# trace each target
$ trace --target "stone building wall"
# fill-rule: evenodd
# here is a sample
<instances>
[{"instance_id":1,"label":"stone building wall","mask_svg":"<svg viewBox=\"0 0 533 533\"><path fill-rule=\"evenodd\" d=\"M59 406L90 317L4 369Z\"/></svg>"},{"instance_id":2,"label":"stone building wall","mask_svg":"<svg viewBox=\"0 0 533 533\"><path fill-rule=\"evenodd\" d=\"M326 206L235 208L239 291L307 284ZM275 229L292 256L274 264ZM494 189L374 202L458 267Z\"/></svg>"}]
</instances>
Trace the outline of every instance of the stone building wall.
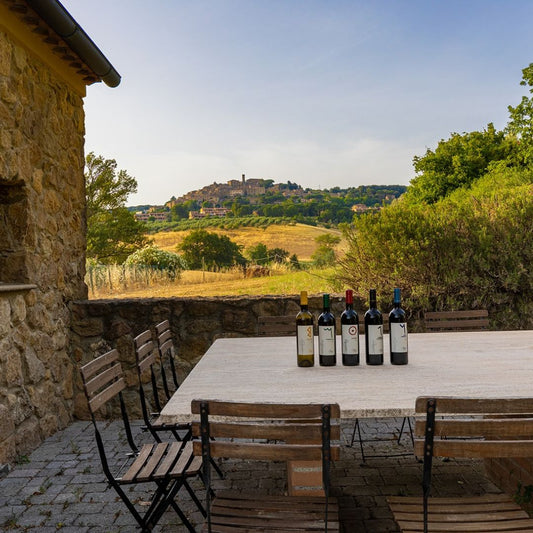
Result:
<instances>
[{"instance_id":1,"label":"stone building wall","mask_svg":"<svg viewBox=\"0 0 533 533\"><path fill-rule=\"evenodd\" d=\"M75 91L36 56L8 34L0 25L0 463L9 462L33 449L47 436L68 424L71 419L73 395L73 369L69 353L70 314L67 305L68 301L87 297L83 279L85 270L84 185L84 116L82 95ZM13 285L28 285L18 290L9 289Z\"/></svg>"}]
</instances>

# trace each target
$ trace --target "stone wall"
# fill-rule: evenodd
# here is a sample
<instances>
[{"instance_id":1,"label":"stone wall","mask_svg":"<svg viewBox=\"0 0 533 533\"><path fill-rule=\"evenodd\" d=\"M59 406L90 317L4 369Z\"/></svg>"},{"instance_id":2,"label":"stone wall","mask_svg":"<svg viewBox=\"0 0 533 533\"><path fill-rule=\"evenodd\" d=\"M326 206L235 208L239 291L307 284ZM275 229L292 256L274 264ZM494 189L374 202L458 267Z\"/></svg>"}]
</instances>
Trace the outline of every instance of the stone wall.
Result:
<instances>
[{"instance_id":1,"label":"stone wall","mask_svg":"<svg viewBox=\"0 0 533 533\"><path fill-rule=\"evenodd\" d=\"M85 234L84 219L84 114L82 97L58 77L39 59L0 28L0 283L0 436L0 462L10 462L34 449L43 439L71 421L73 394L73 369L69 352L70 313L66 302L87 297L84 279ZM23 290L11 290L12 285L29 285Z\"/></svg>"}]
</instances>

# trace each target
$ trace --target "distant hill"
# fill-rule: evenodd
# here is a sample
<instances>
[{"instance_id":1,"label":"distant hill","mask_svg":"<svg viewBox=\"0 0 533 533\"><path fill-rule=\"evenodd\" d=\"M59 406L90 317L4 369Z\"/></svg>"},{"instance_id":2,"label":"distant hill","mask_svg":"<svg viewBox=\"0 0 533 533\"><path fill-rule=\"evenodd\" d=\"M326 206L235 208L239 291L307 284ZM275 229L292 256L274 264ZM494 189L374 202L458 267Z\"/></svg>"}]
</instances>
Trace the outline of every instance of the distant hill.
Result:
<instances>
[{"instance_id":1,"label":"distant hill","mask_svg":"<svg viewBox=\"0 0 533 533\"><path fill-rule=\"evenodd\" d=\"M184 219L217 216L244 217L248 216L281 217L288 218L298 222L307 222L311 220L318 223L336 224L351 221L355 215L378 209L392 202L406 191L407 187L402 185L373 185L343 188L337 187L321 190L305 188L298 184L288 181L284 183L276 183L271 179L262 179L258 178L248 179L243 175L241 180L230 180L224 183L215 183L190 192L178 198L173 197L163 206L152 206L148 209L128 208L132 210L153 213L167 212L169 222L176 222ZM143 219L151 220L144 215Z\"/></svg>"}]
</instances>

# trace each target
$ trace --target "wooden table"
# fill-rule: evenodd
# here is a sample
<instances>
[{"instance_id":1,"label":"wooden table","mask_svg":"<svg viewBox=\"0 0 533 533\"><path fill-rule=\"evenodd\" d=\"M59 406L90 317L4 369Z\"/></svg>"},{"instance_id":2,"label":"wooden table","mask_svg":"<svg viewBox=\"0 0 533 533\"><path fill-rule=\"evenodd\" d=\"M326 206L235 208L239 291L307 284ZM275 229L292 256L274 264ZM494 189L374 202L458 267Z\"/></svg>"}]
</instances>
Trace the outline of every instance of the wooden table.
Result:
<instances>
[{"instance_id":1,"label":"wooden table","mask_svg":"<svg viewBox=\"0 0 533 533\"><path fill-rule=\"evenodd\" d=\"M319 367L317 355L313 368L299 368L296 364L296 337L224 338L216 340L161 412L161 421L169 423L190 421L190 400L199 398L225 400L292 403L305 402L334 402L340 405L342 418L413 416L415 399L418 395L510 396L528 396L533 394L533 331L514 331L449 332L409 334L409 365L393 367L388 360L388 335L385 336L385 364L381 366L367 366L364 362L364 335L360 339L362 365L354 367L345 367L340 364L340 339L337 348L337 367Z\"/></svg>"},{"instance_id":2,"label":"wooden table","mask_svg":"<svg viewBox=\"0 0 533 533\"><path fill-rule=\"evenodd\" d=\"M198 399L293 403L331 402L340 404L342 418L348 418L413 416L416 397L422 395L438 395L483 397L530 396L533 392L533 331L482 331L409 334L409 365L393 366L388 362L389 356L386 348L384 366L367 366L364 362L364 335L360 339L362 365L354 367L345 367L340 364L340 338L337 345L337 367L320 367L315 355L315 367L299 368L296 363L296 337L225 338L216 340L161 412L160 420L169 423L189 421L191 400ZM288 464L288 491L292 495L319 494L321 490L321 464L300 462ZM386 334L385 347L389 343Z\"/></svg>"}]
</instances>

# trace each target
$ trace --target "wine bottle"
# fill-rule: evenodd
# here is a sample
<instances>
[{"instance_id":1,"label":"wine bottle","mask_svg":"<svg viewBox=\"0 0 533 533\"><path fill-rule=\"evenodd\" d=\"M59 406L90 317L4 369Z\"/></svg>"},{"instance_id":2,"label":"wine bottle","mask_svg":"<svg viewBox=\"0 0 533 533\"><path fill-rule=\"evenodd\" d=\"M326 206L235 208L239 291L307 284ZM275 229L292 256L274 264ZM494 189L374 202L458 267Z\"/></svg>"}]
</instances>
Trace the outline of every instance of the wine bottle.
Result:
<instances>
[{"instance_id":1,"label":"wine bottle","mask_svg":"<svg viewBox=\"0 0 533 533\"><path fill-rule=\"evenodd\" d=\"M408 338L406 317L406 313L401 307L401 292L399 288L394 288L394 295L393 309L389 312L390 342L390 356L391 364L398 365L403 365L408 363Z\"/></svg>"},{"instance_id":2,"label":"wine bottle","mask_svg":"<svg viewBox=\"0 0 533 533\"><path fill-rule=\"evenodd\" d=\"M381 312L377 309L376 298L376 289L370 289L369 308L364 315L365 333L366 365L379 365L383 364L383 320Z\"/></svg>"},{"instance_id":3,"label":"wine bottle","mask_svg":"<svg viewBox=\"0 0 533 533\"><path fill-rule=\"evenodd\" d=\"M356 312L353 308L353 291L348 289L346 292L346 297L345 302L346 308L341 315L340 321L341 325L342 364L346 366L352 366L359 365L360 360L359 351L359 329L358 316Z\"/></svg>"},{"instance_id":4,"label":"wine bottle","mask_svg":"<svg viewBox=\"0 0 533 533\"><path fill-rule=\"evenodd\" d=\"M334 315L331 313L330 308L329 294L323 294L323 311L318 318L318 332L319 354L319 364L322 366L332 366L336 365L336 328Z\"/></svg>"},{"instance_id":5,"label":"wine bottle","mask_svg":"<svg viewBox=\"0 0 533 533\"><path fill-rule=\"evenodd\" d=\"M306 291L301 291L300 298L300 305L301 309L296 318L297 340L297 363L299 367L310 367L314 366L314 334L313 330L314 320L313 314L308 310L308 296Z\"/></svg>"}]
</instances>

